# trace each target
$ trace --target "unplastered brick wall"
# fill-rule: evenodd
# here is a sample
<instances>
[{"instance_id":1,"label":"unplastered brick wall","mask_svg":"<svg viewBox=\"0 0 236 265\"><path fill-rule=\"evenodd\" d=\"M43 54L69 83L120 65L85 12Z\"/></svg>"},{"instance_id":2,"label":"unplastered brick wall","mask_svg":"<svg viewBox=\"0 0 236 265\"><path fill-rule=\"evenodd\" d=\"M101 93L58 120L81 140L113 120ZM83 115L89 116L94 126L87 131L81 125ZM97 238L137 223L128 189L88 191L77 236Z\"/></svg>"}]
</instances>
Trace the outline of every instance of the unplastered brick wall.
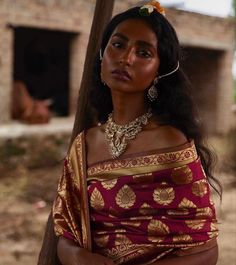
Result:
<instances>
[{"instance_id":1,"label":"unplastered brick wall","mask_svg":"<svg viewBox=\"0 0 236 265\"><path fill-rule=\"evenodd\" d=\"M190 12L186 12L179 10L172 10L168 10L167 15L168 19L170 20L177 30L179 36L182 43L187 45L204 47L208 48L217 49L233 49L234 33L234 23L232 19L228 18L223 18L211 16Z\"/></svg>"},{"instance_id":2,"label":"unplastered brick wall","mask_svg":"<svg viewBox=\"0 0 236 265\"><path fill-rule=\"evenodd\" d=\"M83 67L89 35L96 0L23 0L19 1L11 0L2 0L0 3L0 108L0 124L10 122L10 107L13 73L13 65L14 51L13 47L15 27L27 27L63 31L75 33L71 43L70 58L70 73L69 78L70 88L70 114L74 114L76 107L76 100L78 93ZM234 23L229 19L208 16L179 10L170 9L166 11L167 17L176 29L182 46L186 48L196 49L196 56L200 49L212 51L217 56L212 59L207 54L204 60L204 64L208 65L208 69L216 63L217 65L217 74L215 74L215 91L214 102L210 111L216 113L208 115L204 109L209 99L205 95L209 95L212 88L211 80L214 78L213 73L209 79L204 75L204 83L200 81L201 91L209 90L208 93L203 93L199 100L200 108L202 103L205 120L216 117L211 124L210 132L219 132L223 133L229 130L233 122L230 108L232 103L232 75L231 71L233 56L234 30ZM135 5L142 1L128 0L115 1L114 14ZM200 68L203 66L192 61L193 67ZM195 68L194 74L196 77L198 73ZM199 79L202 79L199 73ZM211 62L215 59L215 63Z\"/></svg>"},{"instance_id":3,"label":"unplastered brick wall","mask_svg":"<svg viewBox=\"0 0 236 265\"><path fill-rule=\"evenodd\" d=\"M14 51L13 47L14 35L14 28L23 27L52 30L56 30L73 33L74 37L71 44L70 65L70 94L71 112L74 112L76 98L81 78L89 34L94 10L94 1L61 0L23 0L19 1L11 0L4 0L0 2L0 88L0 124L5 123L10 121L10 106L13 75L13 56Z\"/></svg>"}]
</instances>

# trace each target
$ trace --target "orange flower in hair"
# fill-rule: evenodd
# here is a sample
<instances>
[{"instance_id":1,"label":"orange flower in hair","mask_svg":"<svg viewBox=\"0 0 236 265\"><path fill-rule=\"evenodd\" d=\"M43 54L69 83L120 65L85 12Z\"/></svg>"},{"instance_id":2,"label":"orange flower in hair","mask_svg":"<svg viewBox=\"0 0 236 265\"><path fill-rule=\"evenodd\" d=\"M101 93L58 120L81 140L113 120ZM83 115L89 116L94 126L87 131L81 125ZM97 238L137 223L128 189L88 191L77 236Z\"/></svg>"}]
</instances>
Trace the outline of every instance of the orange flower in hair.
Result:
<instances>
[{"instance_id":1,"label":"orange flower in hair","mask_svg":"<svg viewBox=\"0 0 236 265\"><path fill-rule=\"evenodd\" d=\"M140 8L140 14L144 16L148 16L155 10L159 13L163 15L164 17L165 15L165 11L164 9L158 1L152 0L154 1L151 1L144 5Z\"/></svg>"}]
</instances>

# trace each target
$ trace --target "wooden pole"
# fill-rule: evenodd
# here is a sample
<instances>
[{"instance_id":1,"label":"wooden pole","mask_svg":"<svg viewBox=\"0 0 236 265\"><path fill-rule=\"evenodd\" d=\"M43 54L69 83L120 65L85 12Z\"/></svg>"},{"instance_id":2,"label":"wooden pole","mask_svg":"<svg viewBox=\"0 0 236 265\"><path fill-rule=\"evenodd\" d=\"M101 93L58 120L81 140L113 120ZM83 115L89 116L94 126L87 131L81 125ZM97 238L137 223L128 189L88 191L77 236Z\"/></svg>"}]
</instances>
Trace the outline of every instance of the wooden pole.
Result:
<instances>
[{"instance_id":1,"label":"wooden pole","mask_svg":"<svg viewBox=\"0 0 236 265\"><path fill-rule=\"evenodd\" d=\"M99 49L101 41L102 33L106 25L109 21L112 15L114 3L114 0L97 0L91 29L90 34L86 56L81 84L77 104L77 110L75 118L74 126L72 134L71 141L72 142L79 132L83 130L83 125L87 123L86 120L91 120L92 119L90 110L88 104L88 87L90 87L92 80L92 73L91 69L93 68L94 60L95 56Z\"/></svg>"},{"instance_id":2,"label":"wooden pole","mask_svg":"<svg viewBox=\"0 0 236 265\"><path fill-rule=\"evenodd\" d=\"M112 14L114 4L114 0L97 0L96 3L95 11L92 25L90 35L86 56L83 74L79 94L78 101L78 105L75 119L74 126L71 138L71 144L73 140L82 129L82 125L86 124L85 120L92 117L88 117L89 113L90 113L88 103L88 88L91 84L92 76L92 71L95 55L100 47L101 37L103 31L105 26L110 19ZM54 234L53 224L52 213L50 213L47 224L47 228L44 237L43 245L39 255L38 265L61 265L57 257L57 242L58 238Z\"/></svg>"}]
</instances>

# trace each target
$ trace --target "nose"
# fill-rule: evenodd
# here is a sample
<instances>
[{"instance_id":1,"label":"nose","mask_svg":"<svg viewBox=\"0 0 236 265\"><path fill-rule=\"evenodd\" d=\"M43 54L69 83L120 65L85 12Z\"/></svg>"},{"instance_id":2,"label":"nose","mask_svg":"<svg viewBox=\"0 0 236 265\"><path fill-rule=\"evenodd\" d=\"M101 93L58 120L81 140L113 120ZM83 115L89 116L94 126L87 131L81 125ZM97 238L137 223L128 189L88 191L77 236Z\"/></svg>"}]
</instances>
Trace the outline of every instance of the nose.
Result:
<instances>
[{"instance_id":1,"label":"nose","mask_svg":"<svg viewBox=\"0 0 236 265\"><path fill-rule=\"evenodd\" d=\"M134 54L134 50L131 46L131 48L128 49L128 48L123 51L125 52L123 52L121 57L119 61L120 64L128 65L129 66L133 64L134 60L135 52Z\"/></svg>"}]
</instances>

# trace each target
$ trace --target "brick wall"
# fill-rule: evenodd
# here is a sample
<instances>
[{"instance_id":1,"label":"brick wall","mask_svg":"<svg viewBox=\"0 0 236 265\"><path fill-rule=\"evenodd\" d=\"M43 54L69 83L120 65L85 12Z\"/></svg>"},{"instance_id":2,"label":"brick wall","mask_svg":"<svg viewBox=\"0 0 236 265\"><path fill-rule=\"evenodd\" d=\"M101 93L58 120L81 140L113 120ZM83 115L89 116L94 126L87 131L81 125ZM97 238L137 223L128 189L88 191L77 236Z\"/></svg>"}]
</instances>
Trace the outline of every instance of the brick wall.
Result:
<instances>
[{"instance_id":1,"label":"brick wall","mask_svg":"<svg viewBox=\"0 0 236 265\"><path fill-rule=\"evenodd\" d=\"M208 132L215 132L224 133L229 130L233 122L232 115L230 109L232 102L232 78L231 69L233 57L234 25L231 20L216 17L212 17L199 14L170 9L172 10L167 10L167 17L176 29L182 46L186 48L187 53L191 54L191 59L187 59L185 67L192 77L194 90L193 92L208 128ZM82 73L89 33L93 15L95 0L23 0L19 1L11 0L2 0L0 3L0 78L0 123L5 123L10 121L10 97L12 84L13 54L14 28L20 26L65 31L75 33L71 43L70 66L70 113L73 114L76 109L76 100ZM115 2L114 14L136 4L138 1L130 0L120 0Z\"/></svg>"},{"instance_id":2,"label":"brick wall","mask_svg":"<svg viewBox=\"0 0 236 265\"><path fill-rule=\"evenodd\" d=\"M28 27L64 31L74 33L74 37L71 43L70 80L70 102L71 114L75 111L76 98L78 93L79 85L81 78L89 34L94 8L94 1L59 0L51 0L47 1L43 0L23 0L19 1L11 0L3 0L0 4L0 78L0 108L1 114L0 119L0 123L7 123L10 119L10 96L12 84L13 54L13 49L14 27Z\"/></svg>"}]
</instances>

